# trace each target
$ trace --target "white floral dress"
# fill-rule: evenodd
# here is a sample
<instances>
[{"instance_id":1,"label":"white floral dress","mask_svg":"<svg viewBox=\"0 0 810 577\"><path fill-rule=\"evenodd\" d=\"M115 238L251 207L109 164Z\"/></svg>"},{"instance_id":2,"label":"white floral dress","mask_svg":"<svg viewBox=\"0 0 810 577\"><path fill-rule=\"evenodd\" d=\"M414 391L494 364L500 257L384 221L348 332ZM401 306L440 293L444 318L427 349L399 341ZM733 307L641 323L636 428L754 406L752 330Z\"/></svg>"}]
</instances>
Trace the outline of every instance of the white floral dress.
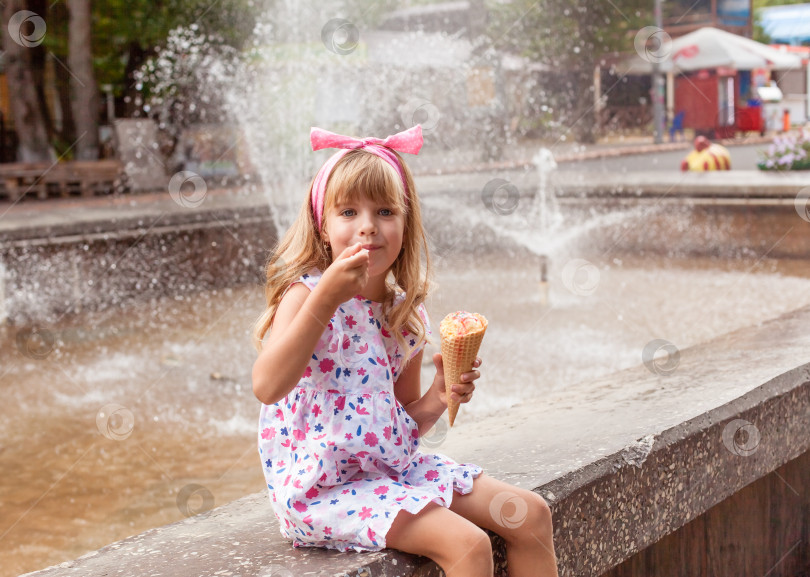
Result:
<instances>
[{"instance_id":1,"label":"white floral dress","mask_svg":"<svg viewBox=\"0 0 810 577\"><path fill-rule=\"evenodd\" d=\"M272 405L262 405L259 424L259 450L271 501L283 535L297 546L317 546L356 551L380 550L386 546L385 537L399 511L418 512L432 501L448 508L454 491L467 495L483 469L473 464L459 464L443 455L419 452L419 432L415 422L394 396L394 384L402 364L402 355L382 316L381 304L358 296L340 305L325 330L298 385L284 399ZM322 274L315 270L299 279L312 291ZM420 304L419 313L429 327L425 306Z\"/></svg>"}]
</instances>

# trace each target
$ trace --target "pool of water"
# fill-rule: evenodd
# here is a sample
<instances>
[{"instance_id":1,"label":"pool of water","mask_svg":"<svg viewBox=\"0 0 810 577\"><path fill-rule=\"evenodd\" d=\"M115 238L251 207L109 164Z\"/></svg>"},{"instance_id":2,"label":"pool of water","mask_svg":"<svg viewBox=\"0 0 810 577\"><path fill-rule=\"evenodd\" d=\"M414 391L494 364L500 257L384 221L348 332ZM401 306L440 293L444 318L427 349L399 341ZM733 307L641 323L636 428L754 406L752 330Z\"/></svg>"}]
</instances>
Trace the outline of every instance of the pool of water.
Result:
<instances>
[{"instance_id":1,"label":"pool of water","mask_svg":"<svg viewBox=\"0 0 810 577\"><path fill-rule=\"evenodd\" d=\"M0 351L0 388L5 400L0 409L0 537L1 577L15 575L71 559L109 543L265 488L254 441L259 406L250 388L250 373L255 354L249 339L250 326L263 307L262 287L249 286L135 303L115 310L74 316L32 333L11 326L3 330ZM810 264L797 260L647 259L611 255L572 267L573 257L558 254L549 262L547 301L540 286L540 259L531 252L516 247L504 253L447 251L436 257L436 288L428 304L435 328L443 315L459 308L485 313L490 323L482 349L482 375L474 400L462 408L458 420L467 420L502 411L518 402L537 400L568 385L642 363L642 352L653 339L664 339L680 350L810 304ZM434 378L429 353L422 367L425 387Z\"/></svg>"}]
</instances>

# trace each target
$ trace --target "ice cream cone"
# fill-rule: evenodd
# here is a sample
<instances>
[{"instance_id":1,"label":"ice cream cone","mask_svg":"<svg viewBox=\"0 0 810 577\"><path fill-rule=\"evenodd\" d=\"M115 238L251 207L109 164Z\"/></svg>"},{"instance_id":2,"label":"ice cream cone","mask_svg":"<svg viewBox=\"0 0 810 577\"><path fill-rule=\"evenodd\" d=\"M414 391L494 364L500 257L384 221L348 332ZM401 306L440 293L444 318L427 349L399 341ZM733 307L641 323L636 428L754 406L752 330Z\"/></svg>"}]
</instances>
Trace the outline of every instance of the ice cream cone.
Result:
<instances>
[{"instance_id":1,"label":"ice cream cone","mask_svg":"<svg viewBox=\"0 0 810 577\"><path fill-rule=\"evenodd\" d=\"M452 400L451 391L453 384L461 383L461 374L471 371L487 327L487 321L481 314L460 311L447 315L440 324L441 344L449 422L452 428L461 402Z\"/></svg>"}]
</instances>

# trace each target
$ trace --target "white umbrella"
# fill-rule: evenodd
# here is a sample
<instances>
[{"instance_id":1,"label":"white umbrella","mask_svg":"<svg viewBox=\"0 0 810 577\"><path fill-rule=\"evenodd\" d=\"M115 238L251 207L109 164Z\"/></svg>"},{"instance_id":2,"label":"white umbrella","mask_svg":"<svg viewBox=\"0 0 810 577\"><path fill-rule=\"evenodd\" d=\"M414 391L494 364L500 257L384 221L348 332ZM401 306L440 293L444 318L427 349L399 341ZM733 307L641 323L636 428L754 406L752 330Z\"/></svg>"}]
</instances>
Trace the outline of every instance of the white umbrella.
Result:
<instances>
[{"instance_id":1,"label":"white umbrella","mask_svg":"<svg viewBox=\"0 0 810 577\"><path fill-rule=\"evenodd\" d=\"M758 68L789 69L801 67L801 59L796 55L787 53L753 40L711 27L705 27L670 41L671 45L666 49L669 59L679 71L691 71L711 68L726 67L738 70L750 70Z\"/></svg>"}]
</instances>

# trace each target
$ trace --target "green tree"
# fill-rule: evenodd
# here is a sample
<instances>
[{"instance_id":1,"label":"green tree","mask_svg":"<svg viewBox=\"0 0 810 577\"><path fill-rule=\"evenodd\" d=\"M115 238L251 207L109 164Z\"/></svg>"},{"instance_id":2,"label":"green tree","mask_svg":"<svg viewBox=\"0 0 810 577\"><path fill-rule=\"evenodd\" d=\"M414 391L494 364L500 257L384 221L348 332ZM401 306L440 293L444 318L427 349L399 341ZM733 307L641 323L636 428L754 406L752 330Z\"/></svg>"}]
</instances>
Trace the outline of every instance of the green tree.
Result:
<instances>
[{"instance_id":1,"label":"green tree","mask_svg":"<svg viewBox=\"0 0 810 577\"><path fill-rule=\"evenodd\" d=\"M593 107L593 72L603 55L613 52L633 50L633 39L638 30L652 21L651 3L645 0L625 0L593 2L589 0L514 0L505 4L489 3L490 17L488 36L492 48L510 51L547 65L556 71L554 83L543 90L562 133L570 131L579 142L593 142L596 136L595 124L589 114Z\"/></svg>"},{"instance_id":2,"label":"green tree","mask_svg":"<svg viewBox=\"0 0 810 577\"><path fill-rule=\"evenodd\" d=\"M156 55L159 48L165 45L170 31L177 28L197 26L202 34L215 34L221 37L226 44L238 49L242 48L251 36L259 8L265 8L260 0L221 0L213 3L209 0L97 0L94 4L94 31L97 41L95 48L95 63L99 83L111 85L115 94L124 104L124 116L132 116L139 111L135 73L150 58Z\"/></svg>"}]
</instances>

